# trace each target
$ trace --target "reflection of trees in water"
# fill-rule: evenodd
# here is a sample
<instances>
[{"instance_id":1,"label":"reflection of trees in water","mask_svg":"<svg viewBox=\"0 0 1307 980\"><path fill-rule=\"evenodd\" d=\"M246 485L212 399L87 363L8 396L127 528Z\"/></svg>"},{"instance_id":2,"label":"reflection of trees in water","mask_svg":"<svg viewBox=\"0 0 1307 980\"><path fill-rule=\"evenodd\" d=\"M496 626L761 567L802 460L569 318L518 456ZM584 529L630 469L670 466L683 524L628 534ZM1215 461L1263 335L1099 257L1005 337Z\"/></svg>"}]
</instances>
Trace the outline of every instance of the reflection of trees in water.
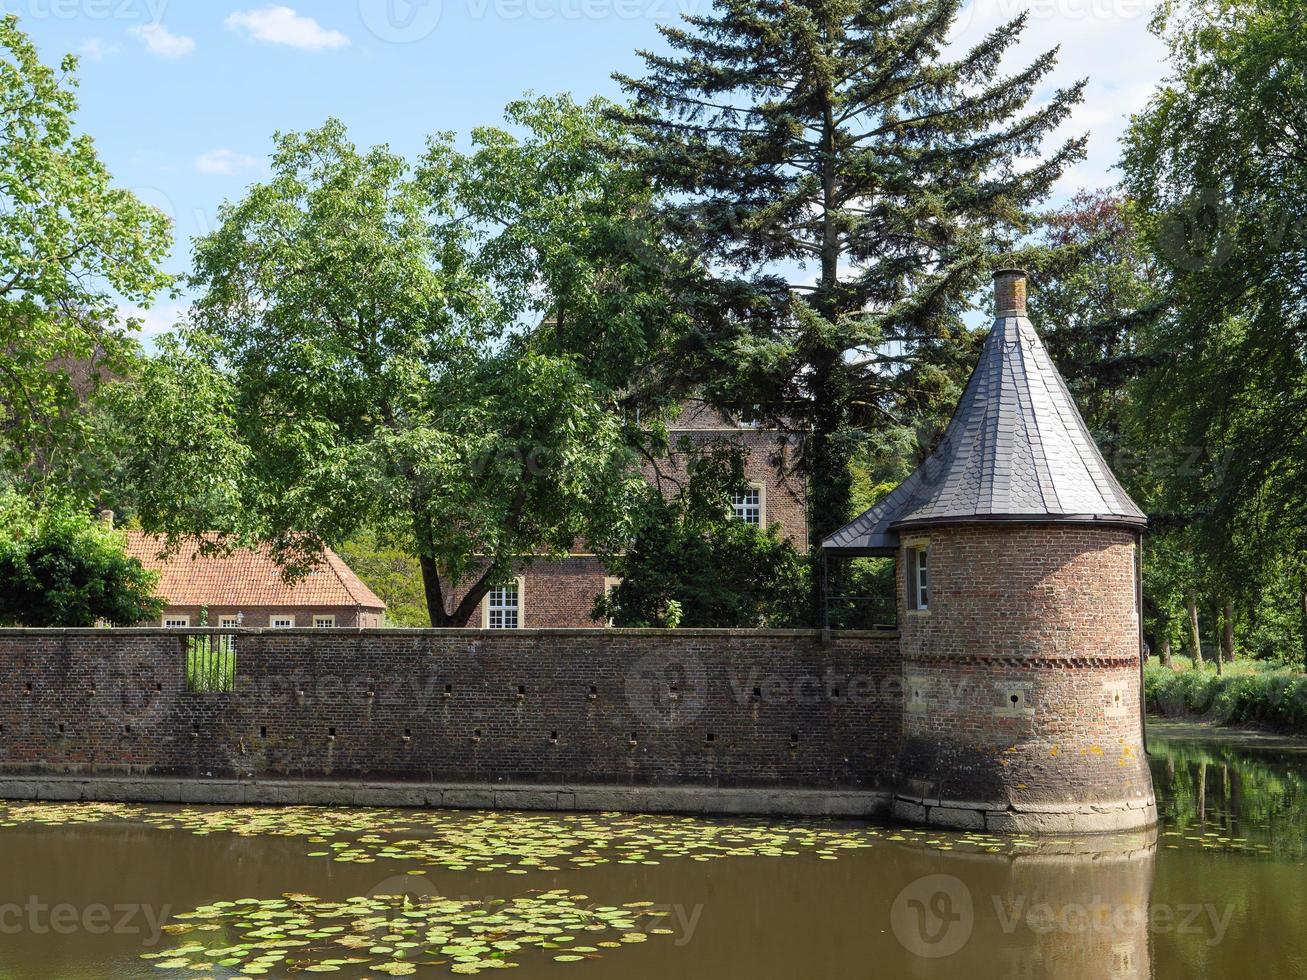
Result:
<instances>
[{"instance_id":1,"label":"reflection of trees in water","mask_svg":"<svg viewBox=\"0 0 1307 980\"><path fill-rule=\"evenodd\" d=\"M1279 857L1295 857L1307 854L1307 757L1242 750L1236 745L1153 739L1150 747L1154 781L1159 800L1159 814L1165 829L1214 833L1231 839L1246 838L1248 842L1270 848Z\"/></svg>"}]
</instances>

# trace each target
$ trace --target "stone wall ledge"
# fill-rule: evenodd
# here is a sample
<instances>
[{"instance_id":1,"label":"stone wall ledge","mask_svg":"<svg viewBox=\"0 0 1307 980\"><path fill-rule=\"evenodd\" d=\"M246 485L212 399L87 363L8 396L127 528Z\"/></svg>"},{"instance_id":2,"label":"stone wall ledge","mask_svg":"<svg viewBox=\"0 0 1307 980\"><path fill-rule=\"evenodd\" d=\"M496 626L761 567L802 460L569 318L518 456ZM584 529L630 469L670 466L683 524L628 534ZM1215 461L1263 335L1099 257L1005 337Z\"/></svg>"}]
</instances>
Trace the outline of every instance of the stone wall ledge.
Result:
<instances>
[{"instance_id":1,"label":"stone wall ledge","mask_svg":"<svg viewBox=\"0 0 1307 980\"><path fill-rule=\"evenodd\" d=\"M183 779L103 776L0 776L0 799L15 801L168 803L250 805L375 806L425 808L566 811L611 811L703 815L817 817L860 819L889 815L891 795L888 791L683 786L673 787L572 784L430 784L364 781Z\"/></svg>"},{"instance_id":2,"label":"stone wall ledge","mask_svg":"<svg viewBox=\"0 0 1307 980\"><path fill-rule=\"evenodd\" d=\"M661 629L601 627L577 628L525 628L512 630L471 628L315 627L304 626L291 628L141 627L44 628L0 627L0 637L32 638L65 636L88 637L156 636L163 635L338 635L357 635L413 638L482 637L505 638L618 637L665 638L670 640L695 638L734 639L796 638L821 639L824 631L809 629L695 628ZM900 635L895 628L864 630L842 630L830 632L829 639L837 643L841 639L897 639Z\"/></svg>"},{"instance_id":3,"label":"stone wall ledge","mask_svg":"<svg viewBox=\"0 0 1307 980\"><path fill-rule=\"evenodd\" d=\"M1090 834L1140 830L1153 827L1157 821L1156 805L1152 799L1128 799L1090 803L1038 804L944 801L895 794L890 809L892 817L911 823L970 830L984 830L1006 833L1064 834Z\"/></svg>"}]
</instances>

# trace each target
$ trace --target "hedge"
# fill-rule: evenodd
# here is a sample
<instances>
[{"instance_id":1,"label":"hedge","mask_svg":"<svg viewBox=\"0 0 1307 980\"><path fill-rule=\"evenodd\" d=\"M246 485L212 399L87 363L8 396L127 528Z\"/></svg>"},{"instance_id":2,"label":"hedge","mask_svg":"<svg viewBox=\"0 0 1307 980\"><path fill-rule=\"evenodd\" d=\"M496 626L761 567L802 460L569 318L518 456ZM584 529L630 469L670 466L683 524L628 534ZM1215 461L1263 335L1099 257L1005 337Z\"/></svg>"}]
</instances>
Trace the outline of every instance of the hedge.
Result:
<instances>
[{"instance_id":1,"label":"hedge","mask_svg":"<svg viewBox=\"0 0 1307 980\"><path fill-rule=\"evenodd\" d=\"M1150 662L1144 672L1145 696L1148 711L1166 717L1196 716L1220 725L1252 725L1294 734L1307 735L1307 674L1281 670L1265 672L1218 675L1212 671L1176 670Z\"/></svg>"}]
</instances>

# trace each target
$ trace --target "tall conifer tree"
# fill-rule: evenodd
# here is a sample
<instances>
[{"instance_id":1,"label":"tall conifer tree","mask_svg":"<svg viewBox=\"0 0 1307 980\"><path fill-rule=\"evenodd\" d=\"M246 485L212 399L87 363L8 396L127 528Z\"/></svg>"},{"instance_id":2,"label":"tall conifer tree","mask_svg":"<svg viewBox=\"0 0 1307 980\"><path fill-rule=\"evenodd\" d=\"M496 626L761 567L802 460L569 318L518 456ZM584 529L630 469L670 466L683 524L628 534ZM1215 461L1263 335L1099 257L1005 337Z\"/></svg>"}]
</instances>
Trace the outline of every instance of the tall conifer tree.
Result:
<instances>
[{"instance_id":1,"label":"tall conifer tree","mask_svg":"<svg viewBox=\"0 0 1307 980\"><path fill-rule=\"evenodd\" d=\"M1067 166L1083 154L1084 139L1071 139L1042 157L1042 144L1082 97L1083 82L1055 91L1035 108L1029 104L1056 64L1054 49L1013 73L1001 64L1025 28L1025 14L996 29L955 61L943 55L961 0L716 0L712 14L688 17L684 26L662 28L670 54L644 53L646 77L616 76L634 101L619 114L636 136L642 169L669 194L668 225L715 265L730 315L705 326L691 369L708 395L730 409L796 424L809 430L801 463L811 483L811 537L816 542L850 518L850 460L859 431L886 424L908 367L926 358L959 356L953 345L968 296L981 284L994 256L1004 253L1032 223L1031 206L1042 200Z\"/></svg>"}]
</instances>

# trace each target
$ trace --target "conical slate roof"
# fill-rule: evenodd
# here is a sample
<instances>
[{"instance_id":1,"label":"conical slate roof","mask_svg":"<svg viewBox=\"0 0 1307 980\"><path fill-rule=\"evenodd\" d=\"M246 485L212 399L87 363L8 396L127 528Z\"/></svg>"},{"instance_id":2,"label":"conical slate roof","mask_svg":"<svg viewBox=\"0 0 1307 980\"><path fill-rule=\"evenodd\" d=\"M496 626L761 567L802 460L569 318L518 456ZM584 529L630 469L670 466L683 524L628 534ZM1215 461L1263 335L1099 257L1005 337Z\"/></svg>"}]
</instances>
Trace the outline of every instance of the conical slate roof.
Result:
<instances>
[{"instance_id":1,"label":"conical slate roof","mask_svg":"<svg viewBox=\"0 0 1307 980\"><path fill-rule=\"evenodd\" d=\"M1024 274L1009 270L999 273L999 312L945 435L934 453L903 483L864 514L824 540L823 549L848 555L884 553L896 549L899 529L943 523L983 521L1098 522L1144 526L1147 519L1112 474L1089 433L1064 382L1024 311Z\"/></svg>"}]
</instances>

